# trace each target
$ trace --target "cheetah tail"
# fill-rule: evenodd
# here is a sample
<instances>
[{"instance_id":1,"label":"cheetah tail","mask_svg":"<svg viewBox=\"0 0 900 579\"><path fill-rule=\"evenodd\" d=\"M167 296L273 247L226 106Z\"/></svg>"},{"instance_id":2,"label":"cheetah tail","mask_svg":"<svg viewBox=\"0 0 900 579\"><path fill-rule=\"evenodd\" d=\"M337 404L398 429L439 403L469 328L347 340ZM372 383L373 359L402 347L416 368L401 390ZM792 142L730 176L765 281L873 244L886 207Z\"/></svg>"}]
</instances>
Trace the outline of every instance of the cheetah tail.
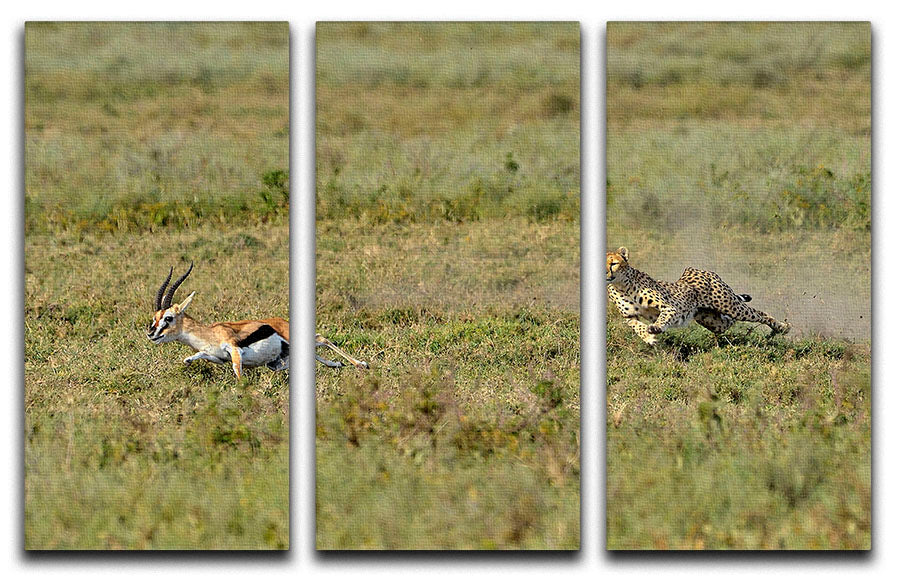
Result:
<instances>
[{"instance_id":1,"label":"cheetah tail","mask_svg":"<svg viewBox=\"0 0 900 579\"><path fill-rule=\"evenodd\" d=\"M753 299L752 298L749 294L738 294L737 297L744 302L749 302Z\"/></svg>"}]
</instances>

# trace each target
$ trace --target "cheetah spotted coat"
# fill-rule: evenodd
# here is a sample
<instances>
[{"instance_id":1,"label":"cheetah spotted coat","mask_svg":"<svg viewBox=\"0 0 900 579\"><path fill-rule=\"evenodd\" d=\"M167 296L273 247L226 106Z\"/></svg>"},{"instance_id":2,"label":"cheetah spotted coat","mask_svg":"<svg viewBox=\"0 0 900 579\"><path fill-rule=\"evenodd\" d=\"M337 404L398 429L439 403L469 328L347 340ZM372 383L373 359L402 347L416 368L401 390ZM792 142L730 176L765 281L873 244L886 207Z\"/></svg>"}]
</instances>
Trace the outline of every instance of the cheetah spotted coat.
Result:
<instances>
[{"instance_id":1,"label":"cheetah spotted coat","mask_svg":"<svg viewBox=\"0 0 900 579\"><path fill-rule=\"evenodd\" d=\"M629 265L627 248L622 247L615 252L607 253L606 275L608 296L627 320L628 325L648 344L655 344L657 335L668 329L687 325L693 320L717 335L727 330L737 321L746 321L766 324L776 333L786 333L790 327L786 322L780 322L768 314L745 304L752 299L748 294L736 294L716 273L688 267L676 282L658 281Z\"/></svg>"}]
</instances>

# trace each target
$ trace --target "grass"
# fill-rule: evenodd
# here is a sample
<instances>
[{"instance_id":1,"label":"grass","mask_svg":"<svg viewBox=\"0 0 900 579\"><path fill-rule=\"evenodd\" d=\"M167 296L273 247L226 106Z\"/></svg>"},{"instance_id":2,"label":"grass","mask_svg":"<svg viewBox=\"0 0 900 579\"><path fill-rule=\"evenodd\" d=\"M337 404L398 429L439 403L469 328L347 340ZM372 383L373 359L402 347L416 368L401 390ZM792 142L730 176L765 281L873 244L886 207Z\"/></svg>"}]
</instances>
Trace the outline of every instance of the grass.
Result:
<instances>
[{"instance_id":1,"label":"grass","mask_svg":"<svg viewBox=\"0 0 900 579\"><path fill-rule=\"evenodd\" d=\"M353 221L318 224L317 326L343 347L372 364L372 371L317 369L317 547L326 549L345 548L460 549L577 548L579 541L579 343L577 230L520 219L462 224L360 226Z\"/></svg>"},{"instance_id":2,"label":"grass","mask_svg":"<svg viewBox=\"0 0 900 579\"><path fill-rule=\"evenodd\" d=\"M675 280L688 265L716 271L739 292L753 295L753 305L793 324L791 335L769 339L753 326L738 323L716 346L710 334L697 326L665 333L657 349L644 346L613 309L607 319L607 547L613 549L868 549L871 545L871 146L871 62L869 25L864 23L611 23L608 29L607 247L629 246L633 265L658 279Z\"/></svg>"},{"instance_id":3,"label":"grass","mask_svg":"<svg viewBox=\"0 0 900 579\"><path fill-rule=\"evenodd\" d=\"M871 96L871 37L869 23L780 22L714 23L614 23L609 23L607 39L608 80L607 84L608 124L620 128L659 123L668 124L714 120L789 125L820 124L825 117L832 121L829 125L853 133L870 132Z\"/></svg>"},{"instance_id":4,"label":"grass","mask_svg":"<svg viewBox=\"0 0 900 579\"><path fill-rule=\"evenodd\" d=\"M525 215L539 222L554 219L577 220L579 213L579 142L577 134L579 103L579 46L576 26L568 24L451 23L445 24L363 24L321 23L317 28L317 219L342 219L348 216L379 222L460 222Z\"/></svg>"},{"instance_id":5,"label":"grass","mask_svg":"<svg viewBox=\"0 0 900 579\"><path fill-rule=\"evenodd\" d=\"M288 315L288 34L284 24L102 23L26 23L25 96L25 474L25 549L287 549L289 545L289 435L287 374L251 369L239 383L228 368L202 363L185 368L180 361L192 351L183 345L154 346L144 337L157 289L170 265L182 270L193 260L196 268L181 291L198 291L190 314L206 322Z\"/></svg>"},{"instance_id":6,"label":"grass","mask_svg":"<svg viewBox=\"0 0 900 579\"><path fill-rule=\"evenodd\" d=\"M579 545L579 251L578 35L575 24L425 24L323 23L317 29L317 329L373 367L367 372L317 367L316 543L319 549L577 549Z\"/></svg>"},{"instance_id":7,"label":"grass","mask_svg":"<svg viewBox=\"0 0 900 579\"><path fill-rule=\"evenodd\" d=\"M364 309L344 315L345 325L362 324L365 329L339 336L340 342L375 364L372 373L320 371L317 387L317 547L322 548L422 549L577 548L579 541L579 498L578 317L540 310L451 315L444 311L426 308L411 312L405 309ZM344 327L329 317L329 327Z\"/></svg>"},{"instance_id":8,"label":"grass","mask_svg":"<svg viewBox=\"0 0 900 579\"><path fill-rule=\"evenodd\" d=\"M78 230L133 231L166 224L189 228L211 222L223 223L286 221L286 201L273 205L265 200L267 174L287 170L289 145L288 38L286 25L274 23L30 23L26 24L25 57L25 150L26 234Z\"/></svg>"},{"instance_id":9,"label":"grass","mask_svg":"<svg viewBox=\"0 0 900 579\"><path fill-rule=\"evenodd\" d=\"M717 347L709 333L697 327L665 334L661 345L653 350L637 343L633 331L616 318L608 326L607 407L607 540L609 549L869 549L871 545L871 353L869 345L825 338L771 339L743 328L731 330Z\"/></svg>"},{"instance_id":10,"label":"grass","mask_svg":"<svg viewBox=\"0 0 900 579\"><path fill-rule=\"evenodd\" d=\"M867 24L791 23L628 24L612 23L608 39L607 202L611 225L671 233L699 220L706 229L746 227L762 235L782 231L850 228L865 233L871 228L871 75L870 32ZM776 80L764 83L753 79L767 69ZM648 79L636 84L635 75Z\"/></svg>"}]
</instances>

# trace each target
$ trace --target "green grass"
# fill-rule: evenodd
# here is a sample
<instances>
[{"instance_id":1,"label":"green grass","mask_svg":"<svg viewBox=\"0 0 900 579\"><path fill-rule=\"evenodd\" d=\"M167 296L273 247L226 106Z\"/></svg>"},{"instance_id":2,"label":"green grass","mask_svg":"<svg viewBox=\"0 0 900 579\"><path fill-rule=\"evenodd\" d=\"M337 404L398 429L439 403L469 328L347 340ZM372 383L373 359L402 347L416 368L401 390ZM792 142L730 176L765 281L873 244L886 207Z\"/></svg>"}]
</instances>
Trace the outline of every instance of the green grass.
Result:
<instances>
[{"instance_id":1,"label":"green grass","mask_svg":"<svg viewBox=\"0 0 900 579\"><path fill-rule=\"evenodd\" d=\"M870 34L868 24L779 23L759 24L611 23L608 38L607 204L611 226L671 233L699 222L706 229L745 227L763 234L780 231L850 228L866 234L871 226ZM758 71L771 69L778 80L767 84L753 81ZM634 82L636 74L647 81Z\"/></svg>"},{"instance_id":2,"label":"green grass","mask_svg":"<svg viewBox=\"0 0 900 579\"><path fill-rule=\"evenodd\" d=\"M317 218L326 219L358 218L376 222L460 222L525 215L535 221L562 220L577 221L579 213L579 41L575 24L449 23L445 24L321 23L317 28Z\"/></svg>"},{"instance_id":3,"label":"green grass","mask_svg":"<svg viewBox=\"0 0 900 579\"><path fill-rule=\"evenodd\" d=\"M871 92L871 32L869 23L779 22L725 23L628 23L614 22L609 24L607 38L607 89L608 125L618 128L708 120L789 125L821 124L823 118L831 119L828 125L854 132L870 132Z\"/></svg>"},{"instance_id":4,"label":"green grass","mask_svg":"<svg viewBox=\"0 0 900 579\"><path fill-rule=\"evenodd\" d=\"M622 321L614 318L608 326L607 405L607 544L610 549L869 549L871 545L871 353L868 345L830 339L770 339L741 326L729 331L716 347L710 333L698 327L666 333L658 348L645 347Z\"/></svg>"},{"instance_id":5,"label":"green grass","mask_svg":"<svg viewBox=\"0 0 900 579\"><path fill-rule=\"evenodd\" d=\"M866 23L612 23L608 28L607 247L629 246L632 265L658 279L675 280L688 265L716 271L738 292L752 294L754 306L794 325L790 335L770 339L751 324L737 324L718 343L700 326L665 333L655 350L644 345L612 308L607 319L607 543L611 549L868 549L871 545L871 123L870 29Z\"/></svg>"},{"instance_id":6,"label":"green grass","mask_svg":"<svg viewBox=\"0 0 900 579\"><path fill-rule=\"evenodd\" d=\"M319 549L577 549L579 545L579 250L579 38L575 24L444 23L438 24L323 23L317 26L317 329L373 367L367 372L317 367L316 542Z\"/></svg>"},{"instance_id":7,"label":"green grass","mask_svg":"<svg viewBox=\"0 0 900 579\"><path fill-rule=\"evenodd\" d=\"M176 343L156 347L145 338L157 289L171 265L182 271L193 260L196 268L181 291L198 291L190 313L205 322L288 315L288 36L285 24L103 23L27 23L25 38L25 526L25 549L287 549L289 545L289 438L287 373L252 370L238 383L228 367L201 363L185 368L181 362L192 350Z\"/></svg>"},{"instance_id":8,"label":"green grass","mask_svg":"<svg viewBox=\"0 0 900 579\"><path fill-rule=\"evenodd\" d=\"M849 228L867 233L871 226L871 72L870 31L867 23L702 23L611 23L608 38L608 65L607 202L611 225L670 233L699 221L708 229L746 227L764 234L781 231Z\"/></svg>"},{"instance_id":9,"label":"green grass","mask_svg":"<svg viewBox=\"0 0 900 579\"><path fill-rule=\"evenodd\" d=\"M871 157L868 134L855 135L830 126L762 126L748 128L735 123L702 121L654 130L624 130L608 134L607 206L610 218L619 227L638 227L669 235L699 222L701 226L720 229L740 227L751 229L763 235L773 232L848 229L867 235L871 227Z\"/></svg>"},{"instance_id":10,"label":"green grass","mask_svg":"<svg viewBox=\"0 0 900 579\"><path fill-rule=\"evenodd\" d=\"M337 341L373 363L373 371L365 373L319 369L317 389L317 547L322 548L420 549L577 548L579 541L579 493L578 316L534 309L456 315L428 308L414 311L393 309L359 310L336 321L329 317L328 328L361 324L365 328L337 336Z\"/></svg>"},{"instance_id":11,"label":"green grass","mask_svg":"<svg viewBox=\"0 0 900 579\"><path fill-rule=\"evenodd\" d=\"M26 234L64 231L135 231L169 224L191 229L201 224L285 221L287 199L267 200L266 176L288 168L289 135L288 26L276 23L27 23L25 45L25 150Z\"/></svg>"},{"instance_id":12,"label":"green grass","mask_svg":"<svg viewBox=\"0 0 900 579\"><path fill-rule=\"evenodd\" d=\"M318 548L491 549L571 549L579 547L579 345L577 229L519 219L475 223L363 227L351 221L318 224L317 327L344 348L371 364L372 371L334 370L319 366L317 373L317 540Z\"/></svg>"}]
</instances>

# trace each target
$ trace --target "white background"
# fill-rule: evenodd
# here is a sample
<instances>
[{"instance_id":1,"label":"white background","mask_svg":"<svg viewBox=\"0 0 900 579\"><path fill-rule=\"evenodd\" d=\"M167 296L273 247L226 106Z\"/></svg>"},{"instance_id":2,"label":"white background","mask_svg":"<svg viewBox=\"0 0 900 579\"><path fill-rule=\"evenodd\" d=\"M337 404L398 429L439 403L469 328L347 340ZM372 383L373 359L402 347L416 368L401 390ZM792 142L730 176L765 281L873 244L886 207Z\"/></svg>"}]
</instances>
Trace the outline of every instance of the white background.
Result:
<instances>
[{"instance_id":1,"label":"white background","mask_svg":"<svg viewBox=\"0 0 900 579\"><path fill-rule=\"evenodd\" d=\"M490 575L523 578L556 574L642 576L650 573L688 577L700 572L726 576L848 576L885 574L900 563L900 532L897 466L900 395L894 355L898 342L894 329L891 286L896 283L900 180L896 172L900 63L900 29L894 10L887 2L819 2L793 6L784 1L759 0L752 2L646 0L605 6L598 2L556 0L541 2L487 2L483 0L454 0L450 2L328 0L312 5L296 2L259 0L247 3L154 1L149 3L71 1L13 2L3 7L2 74L2 172L2 280L7 310L0 335L4 363L0 493L0 567L14 574L62 577L189 575L193 577L227 577L259 572L272 576L342 576L349 573L378 577L435 575L448 576ZM314 373L311 346L308 358L297 354L292 372L291 551L281 555L157 553L30 555L23 551L23 272L23 35L25 20L287 20L291 27L292 265L291 282L292 321L296 335L312 335L314 324L314 33L316 20L481 20L572 20L581 22L582 58L582 551L566 556L526 553L317 555L314 549ZM607 20L867 20L873 23L873 203L873 308L887 318L873 317L873 552L866 554L740 554L718 553L611 556L605 552L603 485L604 412L602 320L605 307L598 265L603 243L604 115L603 55ZM847 247L847 260L858 259L853 247Z\"/></svg>"}]
</instances>

